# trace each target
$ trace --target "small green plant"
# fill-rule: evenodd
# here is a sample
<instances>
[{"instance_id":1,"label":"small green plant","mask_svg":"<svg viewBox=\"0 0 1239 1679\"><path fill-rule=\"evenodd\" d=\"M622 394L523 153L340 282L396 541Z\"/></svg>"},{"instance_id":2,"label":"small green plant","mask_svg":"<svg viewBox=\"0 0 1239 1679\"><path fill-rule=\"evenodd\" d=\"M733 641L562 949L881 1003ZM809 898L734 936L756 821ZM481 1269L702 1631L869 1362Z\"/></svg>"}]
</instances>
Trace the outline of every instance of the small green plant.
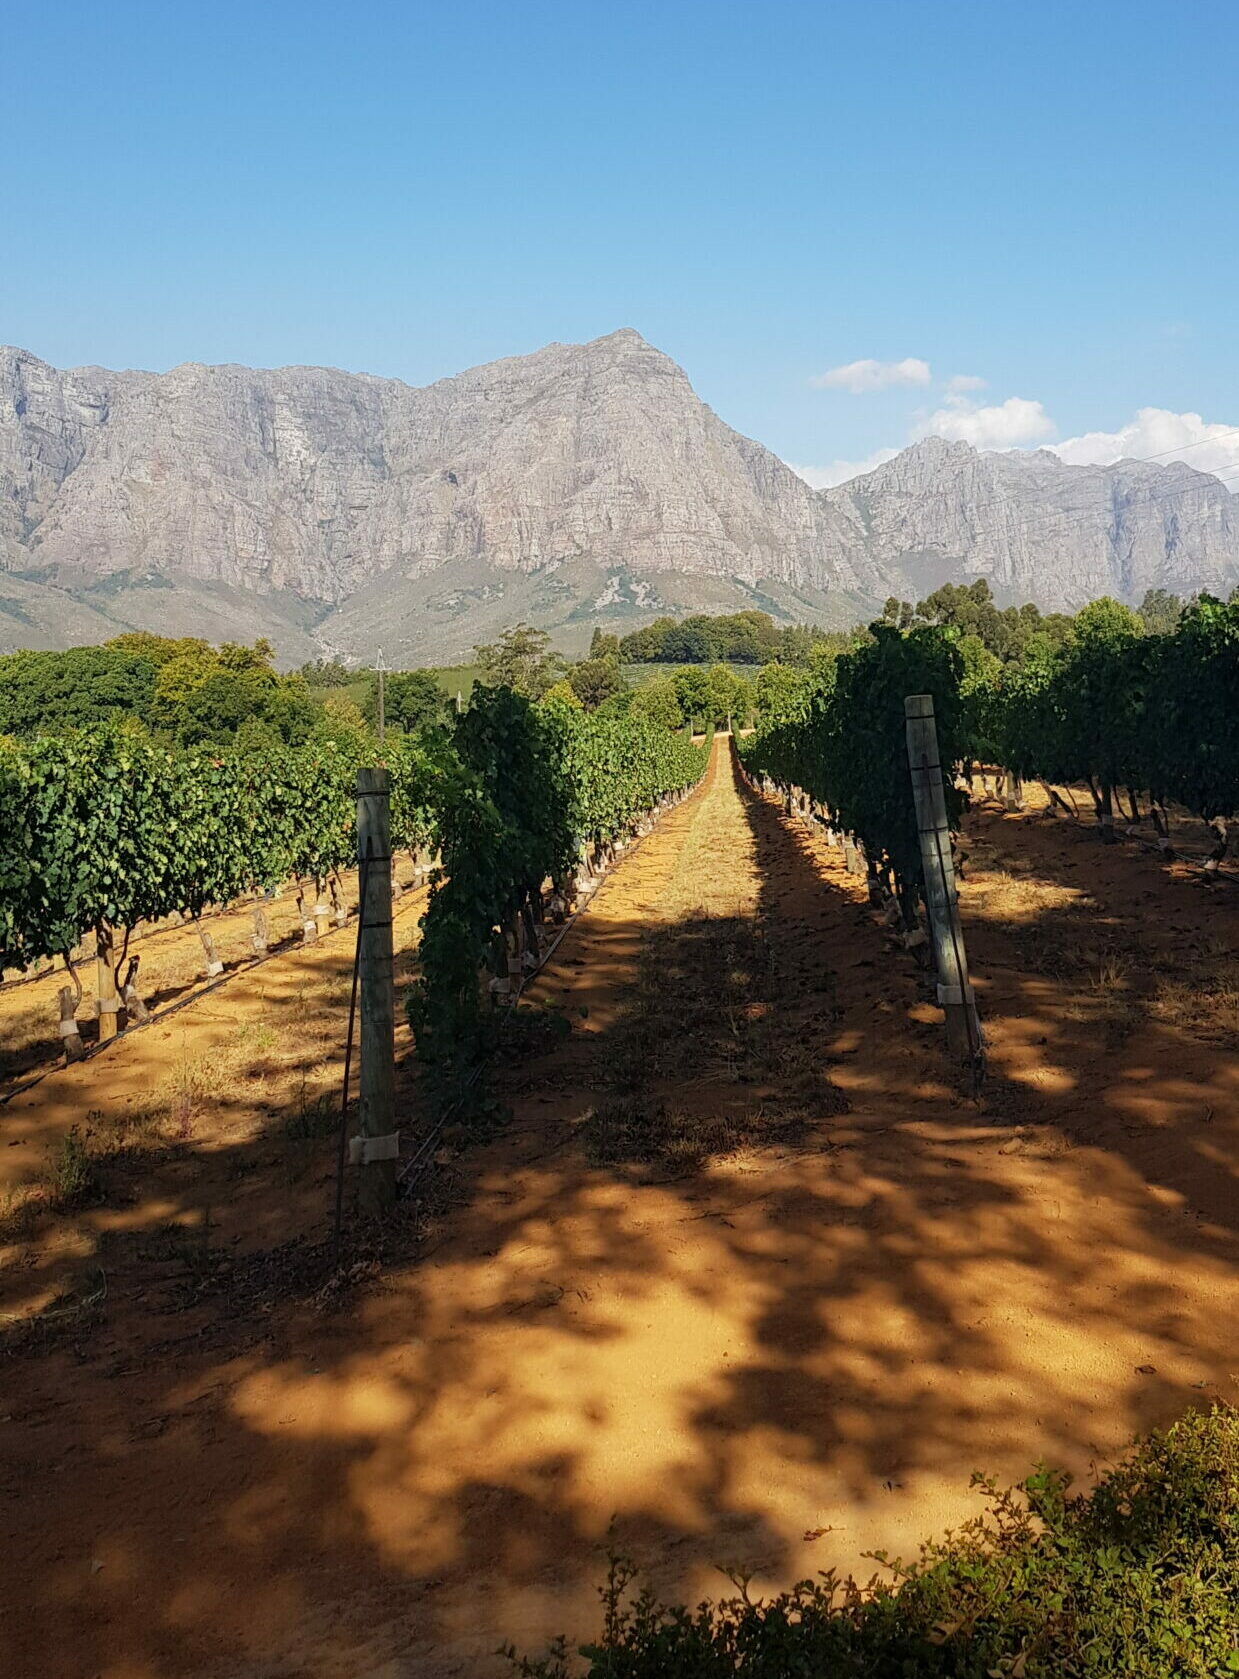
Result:
<instances>
[{"instance_id":1,"label":"small green plant","mask_svg":"<svg viewBox=\"0 0 1239 1679\"><path fill-rule=\"evenodd\" d=\"M51 1198L58 1210L70 1210L83 1205L99 1196L100 1185L95 1161L92 1154L90 1129L72 1125L52 1158L51 1179Z\"/></svg>"},{"instance_id":2,"label":"small green plant","mask_svg":"<svg viewBox=\"0 0 1239 1679\"><path fill-rule=\"evenodd\" d=\"M264 1020L245 1021L237 1028L234 1038L234 1051L239 1054L248 1053L266 1053L276 1047L278 1036L274 1028Z\"/></svg>"}]
</instances>

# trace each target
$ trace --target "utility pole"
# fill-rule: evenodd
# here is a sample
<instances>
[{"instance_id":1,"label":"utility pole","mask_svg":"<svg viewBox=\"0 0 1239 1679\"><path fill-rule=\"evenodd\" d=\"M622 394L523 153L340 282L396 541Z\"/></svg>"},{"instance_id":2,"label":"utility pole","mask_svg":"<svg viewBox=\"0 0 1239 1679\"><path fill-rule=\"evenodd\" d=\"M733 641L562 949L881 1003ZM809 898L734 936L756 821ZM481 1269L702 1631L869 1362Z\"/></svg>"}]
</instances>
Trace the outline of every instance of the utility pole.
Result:
<instances>
[{"instance_id":1,"label":"utility pole","mask_svg":"<svg viewBox=\"0 0 1239 1679\"><path fill-rule=\"evenodd\" d=\"M387 669L381 648L378 651L376 667L377 681L377 732L380 745L385 742L385 690L384 677Z\"/></svg>"},{"instance_id":2,"label":"utility pole","mask_svg":"<svg viewBox=\"0 0 1239 1679\"><path fill-rule=\"evenodd\" d=\"M916 813L930 934L938 976L938 1000L945 1013L949 1053L955 1058L980 1068L983 1046L974 995L970 984L953 867L950 838L932 695L912 695L905 699L906 736Z\"/></svg>"},{"instance_id":3,"label":"utility pole","mask_svg":"<svg viewBox=\"0 0 1239 1679\"><path fill-rule=\"evenodd\" d=\"M359 908L359 969L360 1059L358 1134L350 1140L350 1159L360 1168L359 1209L368 1216L382 1216L395 1205L399 1138L395 1123L394 1008L390 831L390 778L387 770L362 768L356 777L359 880L364 882Z\"/></svg>"}]
</instances>

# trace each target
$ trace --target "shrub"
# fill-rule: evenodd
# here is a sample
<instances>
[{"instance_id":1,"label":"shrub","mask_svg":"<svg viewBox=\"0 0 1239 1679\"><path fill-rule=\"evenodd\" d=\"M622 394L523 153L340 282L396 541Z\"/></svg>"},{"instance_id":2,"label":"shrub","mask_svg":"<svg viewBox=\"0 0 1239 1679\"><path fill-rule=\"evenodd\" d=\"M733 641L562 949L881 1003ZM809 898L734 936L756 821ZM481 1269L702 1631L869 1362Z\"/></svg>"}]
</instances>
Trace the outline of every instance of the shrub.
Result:
<instances>
[{"instance_id":1,"label":"shrub","mask_svg":"<svg viewBox=\"0 0 1239 1679\"><path fill-rule=\"evenodd\" d=\"M614 1555L602 1597L605 1615L600 1643L581 1648L585 1666L573 1666L562 1638L545 1658L532 1660L506 1652L523 1679L562 1679L577 1670L597 1679L861 1679L1216 1679L1239 1672L1239 1413L1218 1406L1210 1413L1191 1413L1167 1431L1149 1436L1089 1494L1071 1496L1068 1476L1041 1467L1012 1493L979 1476L988 1512L944 1540L927 1544L911 1566L874 1556L888 1574L863 1586L830 1572L767 1601L751 1599L743 1578L733 1579L738 1595L690 1609L660 1604L649 1588L636 1590L633 1566Z\"/></svg>"}]
</instances>

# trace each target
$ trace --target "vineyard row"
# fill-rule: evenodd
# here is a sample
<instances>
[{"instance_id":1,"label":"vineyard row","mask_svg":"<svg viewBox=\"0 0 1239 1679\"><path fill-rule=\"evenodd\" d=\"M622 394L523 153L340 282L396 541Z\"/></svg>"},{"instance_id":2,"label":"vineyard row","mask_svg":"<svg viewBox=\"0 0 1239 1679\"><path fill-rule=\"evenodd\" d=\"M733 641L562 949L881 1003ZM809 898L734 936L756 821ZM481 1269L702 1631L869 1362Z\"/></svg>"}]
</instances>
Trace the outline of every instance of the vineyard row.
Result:
<instances>
[{"instance_id":1,"label":"vineyard row","mask_svg":"<svg viewBox=\"0 0 1239 1679\"><path fill-rule=\"evenodd\" d=\"M255 949L263 949L262 896L289 879L314 882L314 913L320 925L345 915L338 873L356 860L356 773L380 765L389 771L392 845L413 852L418 874L431 854L439 856L422 960L427 993L439 1005L458 983L463 960L495 970L497 939L544 913L543 886L554 879L558 893L571 893L604 850L622 842L660 802L696 782L704 764L704 749L650 721L592 718L553 703L538 707L506 690L483 690L453 732L350 746L328 739L293 749L186 751L156 744L138 730L116 725L0 745L0 971L26 970L38 960L70 955L91 934L101 964L113 974L116 997L99 1002L112 1015L126 1002L122 968L133 928L178 915L198 926L210 978L220 967L200 920L208 908L255 896Z\"/></svg>"}]
</instances>

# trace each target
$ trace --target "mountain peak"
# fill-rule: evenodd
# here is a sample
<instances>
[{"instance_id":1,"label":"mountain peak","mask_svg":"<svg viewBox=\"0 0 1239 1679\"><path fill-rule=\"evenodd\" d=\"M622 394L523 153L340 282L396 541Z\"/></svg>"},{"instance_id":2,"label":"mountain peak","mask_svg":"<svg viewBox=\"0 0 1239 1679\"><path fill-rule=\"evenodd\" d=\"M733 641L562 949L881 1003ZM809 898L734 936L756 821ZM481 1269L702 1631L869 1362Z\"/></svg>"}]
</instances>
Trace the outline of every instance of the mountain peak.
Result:
<instances>
[{"instance_id":1,"label":"mountain peak","mask_svg":"<svg viewBox=\"0 0 1239 1679\"><path fill-rule=\"evenodd\" d=\"M644 348L653 348L638 330L631 327L621 327L608 334L587 342L586 348L607 346Z\"/></svg>"}]
</instances>

